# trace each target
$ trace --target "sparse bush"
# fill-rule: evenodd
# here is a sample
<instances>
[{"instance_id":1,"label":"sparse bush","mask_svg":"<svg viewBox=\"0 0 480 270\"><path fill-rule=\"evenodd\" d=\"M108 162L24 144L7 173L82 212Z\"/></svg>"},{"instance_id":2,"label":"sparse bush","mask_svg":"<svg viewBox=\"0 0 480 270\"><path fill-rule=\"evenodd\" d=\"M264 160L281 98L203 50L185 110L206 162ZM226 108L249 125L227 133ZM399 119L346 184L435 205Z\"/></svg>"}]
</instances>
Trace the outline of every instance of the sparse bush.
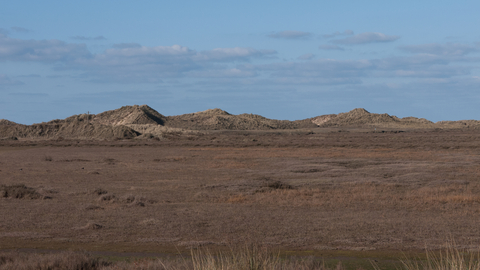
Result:
<instances>
[{"instance_id":1,"label":"sparse bush","mask_svg":"<svg viewBox=\"0 0 480 270\"><path fill-rule=\"evenodd\" d=\"M130 195L126 195L121 198L122 202L127 203L133 203L136 199L137 198L133 195L129 194Z\"/></svg>"},{"instance_id":2,"label":"sparse bush","mask_svg":"<svg viewBox=\"0 0 480 270\"><path fill-rule=\"evenodd\" d=\"M141 206L141 207L145 206L146 203L151 204L155 203L157 201L148 199L145 197L136 195L128 194L120 198L120 201L123 203L130 204L130 206Z\"/></svg>"},{"instance_id":3,"label":"sparse bush","mask_svg":"<svg viewBox=\"0 0 480 270\"><path fill-rule=\"evenodd\" d=\"M270 181L265 183L264 187L266 187L274 189L293 189L293 187L291 185L283 183L280 181Z\"/></svg>"},{"instance_id":4,"label":"sparse bush","mask_svg":"<svg viewBox=\"0 0 480 270\"><path fill-rule=\"evenodd\" d=\"M101 188L98 188L94 190L93 193L97 195L101 195L106 194L109 192Z\"/></svg>"},{"instance_id":5,"label":"sparse bush","mask_svg":"<svg viewBox=\"0 0 480 270\"><path fill-rule=\"evenodd\" d=\"M105 208L98 206L94 205L90 205L86 207L85 210L102 210Z\"/></svg>"},{"instance_id":6,"label":"sparse bush","mask_svg":"<svg viewBox=\"0 0 480 270\"><path fill-rule=\"evenodd\" d=\"M9 185L11 186L1 185L0 188L0 195L1 197L10 198L15 198L20 199L24 198L33 199L39 199L43 197L41 194L37 193L35 189L33 188L28 187L23 184L19 184L15 185Z\"/></svg>"},{"instance_id":7,"label":"sparse bush","mask_svg":"<svg viewBox=\"0 0 480 270\"><path fill-rule=\"evenodd\" d=\"M191 257L194 270L212 269L213 270L219 269L224 270L309 270L329 270L322 261L311 258L307 260L291 259L285 259L280 257L279 254L271 251L267 248L256 244L244 244L243 246L231 248L230 252L213 253L206 249L191 250ZM340 263L334 268L338 270L344 269Z\"/></svg>"},{"instance_id":8,"label":"sparse bush","mask_svg":"<svg viewBox=\"0 0 480 270\"><path fill-rule=\"evenodd\" d=\"M111 202L115 200L116 199L115 195L111 194L105 194L101 195L98 199L99 201L104 202Z\"/></svg>"},{"instance_id":9,"label":"sparse bush","mask_svg":"<svg viewBox=\"0 0 480 270\"><path fill-rule=\"evenodd\" d=\"M105 226L96 223L91 222L87 223L84 227L81 227L81 229L94 230L102 229Z\"/></svg>"}]
</instances>

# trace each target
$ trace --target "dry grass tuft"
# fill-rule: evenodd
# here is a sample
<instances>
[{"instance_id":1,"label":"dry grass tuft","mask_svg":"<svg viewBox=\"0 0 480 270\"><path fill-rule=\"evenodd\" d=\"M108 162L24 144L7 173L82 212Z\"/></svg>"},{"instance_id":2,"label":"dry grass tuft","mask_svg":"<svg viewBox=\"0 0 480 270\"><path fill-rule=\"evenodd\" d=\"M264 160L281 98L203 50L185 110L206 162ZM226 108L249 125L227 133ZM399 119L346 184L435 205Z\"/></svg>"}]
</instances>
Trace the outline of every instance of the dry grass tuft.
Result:
<instances>
[{"instance_id":1,"label":"dry grass tuft","mask_svg":"<svg viewBox=\"0 0 480 270\"><path fill-rule=\"evenodd\" d=\"M143 207L147 204L153 204L157 202L156 200L147 199L146 197L142 196L135 195L129 194L119 197L118 197L113 194L108 194L102 193L102 190L99 191L95 193L97 194L103 194L96 200L100 201L98 202L111 203L116 203L125 204L130 207L136 206Z\"/></svg>"},{"instance_id":2,"label":"dry grass tuft","mask_svg":"<svg viewBox=\"0 0 480 270\"><path fill-rule=\"evenodd\" d=\"M265 183L264 187L270 188L273 189L292 189L294 188L290 185L285 183L283 183L280 181L269 181Z\"/></svg>"},{"instance_id":3,"label":"dry grass tuft","mask_svg":"<svg viewBox=\"0 0 480 270\"><path fill-rule=\"evenodd\" d=\"M89 205L84 209L87 210L104 210L104 208L96 205Z\"/></svg>"},{"instance_id":4,"label":"dry grass tuft","mask_svg":"<svg viewBox=\"0 0 480 270\"><path fill-rule=\"evenodd\" d=\"M259 270L325 270L330 269L325 266L324 262L312 259L302 260L295 259L291 260L281 258L278 253L273 252L264 247L254 244L246 244L240 247L231 248L230 252L211 253L208 249L192 250L191 255L194 270ZM343 269L342 265L339 263L335 269L339 270Z\"/></svg>"},{"instance_id":5,"label":"dry grass tuft","mask_svg":"<svg viewBox=\"0 0 480 270\"><path fill-rule=\"evenodd\" d=\"M107 194L108 192L108 191L101 188L96 188L93 192L94 194L99 195Z\"/></svg>"},{"instance_id":6,"label":"dry grass tuft","mask_svg":"<svg viewBox=\"0 0 480 270\"><path fill-rule=\"evenodd\" d=\"M427 251L427 260L406 260L402 261L405 270L480 270L480 254L477 250L477 252L468 251L463 249L455 248L453 244L448 244L447 248L437 253Z\"/></svg>"},{"instance_id":7,"label":"dry grass tuft","mask_svg":"<svg viewBox=\"0 0 480 270\"><path fill-rule=\"evenodd\" d=\"M79 229L92 230L98 230L103 228L104 226L101 225L96 223L90 222L88 223L84 226Z\"/></svg>"},{"instance_id":8,"label":"dry grass tuft","mask_svg":"<svg viewBox=\"0 0 480 270\"><path fill-rule=\"evenodd\" d=\"M179 256L159 258L149 258L112 262L108 262L94 257L84 252L63 252L51 254L8 252L0 252L0 270L12 269L25 270L101 270L128 270L132 269L139 270L342 270L346 268L340 261L334 266L326 266L323 260L312 257L303 258L293 257L285 258L263 246L255 244L241 244L236 246L231 246L229 251L214 252L205 247L192 248L190 257ZM404 270L480 270L480 253L457 248L448 244L446 249L438 252L427 252L426 257L402 261ZM376 263L372 261L373 269L378 270L382 269ZM365 269L361 266L352 266L348 269Z\"/></svg>"},{"instance_id":9,"label":"dry grass tuft","mask_svg":"<svg viewBox=\"0 0 480 270\"><path fill-rule=\"evenodd\" d=\"M103 202L114 202L116 200L116 196L112 194L105 194L101 195L98 199L98 201Z\"/></svg>"},{"instance_id":10,"label":"dry grass tuft","mask_svg":"<svg viewBox=\"0 0 480 270\"><path fill-rule=\"evenodd\" d=\"M9 185L11 186L1 185L0 188L0 197L8 198L25 199L39 199L44 197L40 194L33 188L28 187L23 184L18 184L16 185Z\"/></svg>"},{"instance_id":11,"label":"dry grass tuft","mask_svg":"<svg viewBox=\"0 0 480 270\"><path fill-rule=\"evenodd\" d=\"M239 194L241 195L234 195L230 197L226 200L226 202L231 203L242 203L246 201L247 201L247 197L245 195Z\"/></svg>"},{"instance_id":12,"label":"dry grass tuft","mask_svg":"<svg viewBox=\"0 0 480 270\"><path fill-rule=\"evenodd\" d=\"M267 248L256 245L244 245L238 248L231 248L229 252L220 252L214 253L205 248L197 249L192 249L190 258L185 258L181 256L153 259L149 258L115 262L108 262L93 257L87 253L75 252L63 252L55 254L26 253L10 252L0 253L0 270L12 269L25 270L119 270L215 270L282 270L329 270L322 261L315 260L311 258L306 260L292 259L294 260L283 259L276 253L271 252ZM338 264L335 270L343 270L342 264Z\"/></svg>"}]
</instances>

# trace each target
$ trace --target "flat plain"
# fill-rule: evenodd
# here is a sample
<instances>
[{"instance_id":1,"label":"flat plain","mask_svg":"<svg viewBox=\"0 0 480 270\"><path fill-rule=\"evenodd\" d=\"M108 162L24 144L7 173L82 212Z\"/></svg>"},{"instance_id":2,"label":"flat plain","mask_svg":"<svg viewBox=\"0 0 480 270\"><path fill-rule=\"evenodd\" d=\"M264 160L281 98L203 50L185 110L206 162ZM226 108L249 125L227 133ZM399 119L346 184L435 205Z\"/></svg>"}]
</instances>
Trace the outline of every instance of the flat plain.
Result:
<instances>
[{"instance_id":1,"label":"flat plain","mask_svg":"<svg viewBox=\"0 0 480 270\"><path fill-rule=\"evenodd\" d=\"M413 251L428 248L435 249L452 239L463 248L479 248L480 237L480 132L465 129L435 130L388 130L375 132L370 129L317 128L305 130L261 131L211 131L199 133L171 134L164 140L147 139L139 140L132 139L107 141L69 139L0 141L0 249L41 249L160 253L173 253L197 247L221 249L235 243L254 242L287 251L317 254L336 251Z\"/></svg>"}]
</instances>

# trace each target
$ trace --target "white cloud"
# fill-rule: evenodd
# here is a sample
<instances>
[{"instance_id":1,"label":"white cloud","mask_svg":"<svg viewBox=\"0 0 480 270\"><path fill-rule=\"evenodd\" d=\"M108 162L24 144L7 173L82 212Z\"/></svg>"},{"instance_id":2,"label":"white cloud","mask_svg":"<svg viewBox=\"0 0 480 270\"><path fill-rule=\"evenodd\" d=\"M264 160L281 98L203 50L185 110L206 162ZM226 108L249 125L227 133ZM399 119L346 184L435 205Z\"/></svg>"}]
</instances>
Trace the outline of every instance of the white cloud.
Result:
<instances>
[{"instance_id":1,"label":"white cloud","mask_svg":"<svg viewBox=\"0 0 480 270\"><path fill-rule=\"evenodd\" d=\"M79 58L80 57L90 57L91 55L84 44L70 44L57 40L28 40L16 39L0 34L0 61L22 61L45 62L67 61Z\"/></svg>"},{"instance_id":2,"label":"white cloud","mask_svg":"<svg viewBox=\"0 0 480 270\"><path fill-rule=\"evenodd\" d=\"M366 76L368 71L375 67L369 60L343 60L321 59L304 62L297 62L277 63L265 65L259 65L255 67L255 69L270 72L271 76L276 77L295 77L300 78L304 77L321 78L345 78L347 77L354 78Z\"/></svg>"},{"instance_id":3,"label":"white cloud","mask_svg":"<svg viewBox=\"0 0 480 270\"><path fill-rule=\"evenodd\" d=\"M19 75L15 77L30 78L39 78L42 76L38 74L29 74L27 75Z\"/></svg>"},{"instance_id":4,"label":"white cloud","mask_svg":"<svg viewBox=\"0 0 480 270\"><path fill-rule=\"evenodd\" d=\"M407 46L403 46L399 47L401 50L412 53L418 53L438 55L449 56L462 56L471 53L480 51L478 47L462 44L453 44L451 43L443 44L432 43L430 44L413 45Z\"/></svg>"},{"instance_id":5,"label":"white cloud","mask_svg":"<svg viewBox=\"0 0 480 270\"><path fill-rule=\"evenodd\" d=\"M405 66L405 67L392 70L384 73L386 76L400 78L398 77L434 78L436 79L441 78L451 78L451 77L467 75L470 73L470 69L463 67L438 66L420 67L413 67Z\"/></svg>"},{"instance_id":6,"label":"white cloud","mask_svg":"<svg viewBox=\"0 0 480 270\"><path fill-rule=\"evenodd\" d=\"M74 36L72 37L71 38L71 39L78 40L86 41L89 40L105 40L107 39L103 36L90 37L82 36Z\"/></svg>"},{"instance_id":7,"label":"white cloud","mask_svg":"<svg viewBox=\"0 0 480 270\"><path fill-rule=\"evenodd\" d=\"M27 33L32 32L31 30L21 27L13 26L15 27L11 27L10 29L16 32L23 33Z\"/></svg>"},{"instance_id":8,"label":"white cloud","mask_svg":"<svg viewBox=\"0 0 480 270\"><path fill-rule=\"evenodd\" d=\"M140 44L136 43L122 43L118 44L114 44L113 47L114 48L118 49L131 48L136 48L143 47Z\"/></svg>"},{"instance_id":9,"label":"white cloud","mask_svg":"<svg viewBox=\"0 0 480 270\"><path fill-rule=\"evenodd\" d=\"M251 58L258 57L262 57L270 55L276 54L276 51L272 50L258 50L251 48L236 47L234 48L218 48L211 50L207 51L203 51L197 54L194 59L204 61L235 61L233 60L245 61Z\"/></svg>"},{"instance_id":10,"label":"white cloud","mask_svg":"<svg viewBox=\"0 0 480 270\"><path fill-rule=\"evenodd\" d=\"M311 37L313 35L312 34L308 32L298 31L280 31L282 32L278 32L267 35L267 36L271 38L288 39L306 39Z\"/></svg>"},{"instance_id":11,"label":"white cloud","mask_svg":"<svg viewBox=\"0 0 480 270\"><path fill-rule=\"evenodd\" d=\"M199 52L180 45L148 47L135 44L116 46L114 48L108 49L103 53L95 55L89 58L80 58L70 62L62 67L66 69L74 69L83 71L82 77L86 80L98 82L109 82L136 83L140 82L153 83L161 82L161 78L176 77L201 77L203 76L211 78L220 77L243 77L254 76L255 73L238 70L230 65L237 61L241 62L245 62L255 58L269 57L277 53L272 50L258 50L251 48L236 47L234 48L218 48L206 51Z\"/></svg>"},{"instance_id":12,"label":"white cloud","mask_svg":"<svg viewBox=\"0 0 480 270\"><path fill-rule=\"evenodd\" d=\"M370 32L366 32L364 33L358 34L351 37L349 37L341 39L332 40L331 42L336 44L351 45L364 44L371 43L388 42L392 42L399 39L400 37L398 36L386 35L382 33Z\"/></svg>"},{"instance_id":13,"label":"white cloud","mask_svg":"<svg viewBox=\"0 0 480 270\"><path fill-rule=\"evenodd\" d=\"M195 53L188 48L183 46L177 45L171 46L164 46L148 47L144 46L138 47L133 47L115 48L107 49L104 54L99 54L96 56L102 58L119 57L137 58L150 57L159 57L174 56L172 57L178 56L191 55Z\"/></svg>"},{"instance_id":14,"label":"white cloud","mask_svg":"<svg viewBox=\"0 0 480 270\"><path fill-rule=\"evenodd\" d=\"M323 38L332 38L338 36L347 36L352 35L355 33L351 30L346 30L343 32L339 32L337 31L331 34L322 35Z\"/></svg>"},{"instance_id":15,"label":"white cloud","mask_svg":"<svg viewBox=\"0 0 480 270\"><path fill-rule=\"evenodd\" d=\"M0 86L5 86L18 85L22 85L23 83L19 81L11 79L9 76L2 74L0 74Z\"/></svg>"},{"instance_id":16,"label":"white cloud","mask_svg":"<svg viewBox=\"0 0 480 270\"><path fill-rule=\"evenodd\" d=\"M352 60L318 59L311 53L304 54L292 61L283 62L275 57L277 52L273 50L260 50L248 47L216 48L211 50L197 51L181 45L151 47L133 43L125 43L117 44L101 53L91 54L83 44L71 44L56 40L28 40L14 39L0 34L0 61L20 61L39 62L49 64L57 71L67 71L63 73L51 74L45 77L65 75L69 78L101 83L160 83L173 77L181 81L185 78L190 84L201 78L213 83L219 83L229 81L238 81L243 83L279 86L283 84L324 85L359 84L366 81L394 78L406 80L432 79L465 77L472 73L480 59L468 56L469 53L477 52L478 47L462 44L432 44L405 46L399 48L414 55L374 59ZM22 83L2 75L0 85L13 85ZM341 46L333 44L319 46L324 50L344 50ZM270 59L269 64L258 64L257 59ZM350 37L358 39L362 34Z\"/></svg>"},{"instance_id":17,"label":"white cloud","mask_svg":"<svg viewBox=\"0 0 480 270\"><path fill-rule=\"evenodd\" d=\"M186 74L188 77L207 78L237 78L254 77L258 75L255 71L236 68L223 68L217 70L213 69L205 70L196 70L189 72Z\"/></svg>"},{"instance_id":18,"label":"white cloud","mask_svg":"<svg viewBox=\"0 0 480 270\"><path fill-rule=\"evenodd\" d=\"M9 93L10 96L30 97L40 98L41 97L47 97L50 95L46 93L39 93L21 92L15 92L13 93Z\"/></svg>"},{"instance_id":19,"label":"white cloud","mask_svg":"<svg viewBox=\"0 0 480 270\"><path fill-rule=\"evenodd\" d=\"M298 57L297 59L302 60L310 60L314 58L315 56L315 55L311 53L306 53L308 54L304 54Z\"/></svg>"},{"instance_id":20,"label":"white cloud","mask_svg":"<svg viewBox=\"0 0 480 270\"><path fill-rule=\"evenodd\" d=\"M346 50L344 48L337 45L333 45L325 44L324 45L320 45L319 48L319 49L326 50L338 50L342 51Z\"/></svg>"}]
</instances>

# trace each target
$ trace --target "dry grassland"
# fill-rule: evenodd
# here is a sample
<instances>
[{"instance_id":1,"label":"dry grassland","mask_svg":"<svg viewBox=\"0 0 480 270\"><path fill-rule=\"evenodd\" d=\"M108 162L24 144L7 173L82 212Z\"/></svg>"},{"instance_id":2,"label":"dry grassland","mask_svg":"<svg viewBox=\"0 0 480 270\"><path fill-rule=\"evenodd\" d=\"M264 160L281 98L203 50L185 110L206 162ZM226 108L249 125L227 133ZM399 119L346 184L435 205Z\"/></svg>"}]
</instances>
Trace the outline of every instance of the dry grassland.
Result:
<instances>
[{"instance_id":1,"label":"dry grassland","mask_svg":"<svg viewBox=\"0 0 480 270\"><path fill-rule=\"evenodd\" d=\"M284 250L309 251L318 254L332 250L417 250L426 247L435 248L452 238L459 246L467 248L479 247L480 237L480 133L466 130L440 131L419 131L374 133L361 131L314 130L290 132L213 132L197 135L176 135L164 141L149 140L103 141L3 141L0 145L0 248L82 249L94 251L141 252L166 253L198 247L222 249L231 244L252 241ZM25 196L14 195L27 191Z\"/></svg>"}]
</instances>

